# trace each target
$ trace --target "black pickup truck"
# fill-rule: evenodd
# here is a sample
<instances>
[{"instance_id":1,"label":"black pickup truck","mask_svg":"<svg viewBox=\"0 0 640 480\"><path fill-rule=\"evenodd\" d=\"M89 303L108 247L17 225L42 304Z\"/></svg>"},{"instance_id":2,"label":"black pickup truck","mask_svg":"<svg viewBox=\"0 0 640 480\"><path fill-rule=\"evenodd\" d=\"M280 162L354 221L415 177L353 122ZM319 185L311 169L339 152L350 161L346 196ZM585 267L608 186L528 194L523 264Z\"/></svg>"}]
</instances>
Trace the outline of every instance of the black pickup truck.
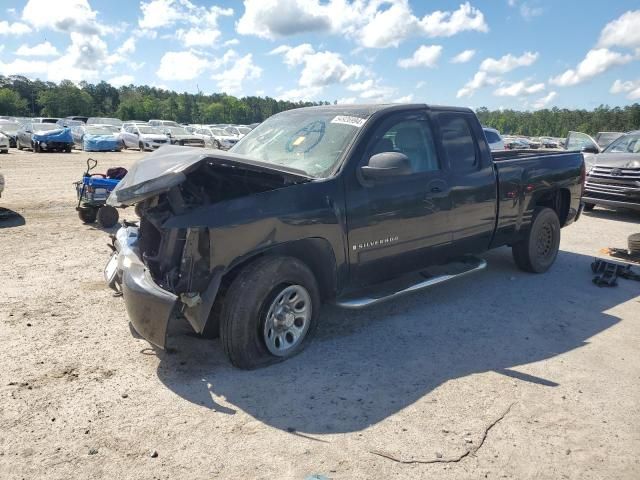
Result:
<instances>
[{"instance_id":1,"label":"black pickup truck","mask_svg":"<svg viewBox=\"0 0 640 480\"><path fill-rule=\"evenodd\" d=\"M229 152L165 146L136 163L108 199L111 206L135 206L140 222L126 223L113 238L113 254L105 269L105 279L114 289L122 291L128 314L136 331L153 344L164 348L169 320L186 319L197 333L218 335L232 363L241 368L254 368L290 357L301 350L317 326L321 303L328 301L347 308L361 308L485 268L485 261L472 255L510 244L516 264L528 272L544 272L553 264L559 248L560 230L580 216L580 201L585 175L583 156L580 152L539 153L526 151L491 153L481 126L471 109L415 105L330 106L297 109L274 115L252 131Z\"/></svg>"}]
</instances>

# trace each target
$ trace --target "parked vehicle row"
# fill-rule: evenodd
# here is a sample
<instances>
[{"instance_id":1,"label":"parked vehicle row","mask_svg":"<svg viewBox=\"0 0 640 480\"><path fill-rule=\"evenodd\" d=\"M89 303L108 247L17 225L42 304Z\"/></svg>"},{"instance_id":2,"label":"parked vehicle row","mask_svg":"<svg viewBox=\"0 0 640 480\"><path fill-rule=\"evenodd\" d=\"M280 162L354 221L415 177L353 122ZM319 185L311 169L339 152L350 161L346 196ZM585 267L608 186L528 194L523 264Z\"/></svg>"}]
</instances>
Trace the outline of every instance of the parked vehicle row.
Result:
<instances>
[{"instance_id":1,"label":"parked vehicle row","mask_svg":"<svg viewBox=\"0 0 640 480\"><path fill-rule=\"evenodd\" d=\"M181 125L174 121L155 119L149 121L131 120L124 122L116 118L98 117L69 116L64 118L40 117L30 119L10 117L0 118L0 133L8 138L9 147L16 147L21 150L27 148L36 151L69 151L74 148L90 151L118 151L128 148L134 148L143 151L152 151L166 144L171 144L227 150L234 146L252 128L241 125L217 124L205 125L199 124ZM0 152L4 152L3 143L0 142Z\"/></svg>"}]
</instances>

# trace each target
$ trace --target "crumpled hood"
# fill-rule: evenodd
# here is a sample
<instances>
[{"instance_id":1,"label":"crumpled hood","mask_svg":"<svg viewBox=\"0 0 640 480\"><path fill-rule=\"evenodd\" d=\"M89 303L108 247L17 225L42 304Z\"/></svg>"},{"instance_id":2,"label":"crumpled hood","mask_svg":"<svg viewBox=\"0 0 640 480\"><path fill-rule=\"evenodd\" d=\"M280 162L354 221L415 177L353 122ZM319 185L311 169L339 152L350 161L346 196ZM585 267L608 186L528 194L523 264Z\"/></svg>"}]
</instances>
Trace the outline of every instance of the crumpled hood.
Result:
<instances>
[{"instance_id":1,"label":"crumpled hood","mask_svg":"<svg viewBox=\"0 0 640 480\"><path fill-rule=\"evenodd\" d=\"M180 184L185 180L186 174L195 169L203 162L210 162L228 165L255 171L278 173L296 180L310 180L308 176L300 170L256 161L244 156L215 149L197 149L186 146L167 145L138 160L128 171L127 175L123 178L108 198L107 203L113 206L128 206L165 192L171 188Z\"/></svg>"},{"instance_id":2,"label":"crumpled hood","mask_svg":"<svg viewBox=\"0 0 640 480\"><path fill-rule=\"evenodd\" d=\"M585 164L588 169L596 164L609 167L624 168L640 168L640 154L628 153L602 153L598 154L584 154Z\"/></svg>"},{"instance_id":3,"label":"crumpled hood","mask_svg":"<svg viewBox=\"0 0 640 480\"><path fill-rule=\"evenodd\" d=\"M64 142L70 143L73 142L70 128L60 128L62 129L48 130L34 131L31 138L35 141Z\"/></svg>"}]
</instances>

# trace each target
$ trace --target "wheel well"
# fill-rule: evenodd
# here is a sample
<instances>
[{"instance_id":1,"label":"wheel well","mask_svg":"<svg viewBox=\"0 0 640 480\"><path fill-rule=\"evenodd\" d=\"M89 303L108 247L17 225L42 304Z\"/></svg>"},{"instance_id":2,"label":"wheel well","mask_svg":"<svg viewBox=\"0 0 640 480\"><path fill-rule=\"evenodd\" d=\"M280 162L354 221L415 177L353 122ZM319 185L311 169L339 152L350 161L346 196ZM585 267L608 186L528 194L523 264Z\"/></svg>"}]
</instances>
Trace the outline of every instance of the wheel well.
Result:
<instances>
[{"instance_id":1,"label":"wheel well","mask_svg":"<svg viewBox=\"0 0 640 480\"><path fill-rule=\"evenodd\" d=\"M335 257L332 248L326 240L319 238L309 238L285 243L269 248L240 261L224 274L222 281L221 290L225 290L241 269L258 258L267 255L287 256L296 258L305 264L312 272L318 283L322 300L334 298L337 288L337 269Z\"/></svg>"},{"instance_id":2,"label":"wheel well","mask_svg":"<svg viewBox=\"0 0 640 480\"><path fill-rule=\"evenodd\" d=\"M568 189L561 189L549 193L536 201L536 206L548 207L555 211L558 216L561 226L565 225L568 216L570 205L570 193Z\"/></svg>"}]
</instances>

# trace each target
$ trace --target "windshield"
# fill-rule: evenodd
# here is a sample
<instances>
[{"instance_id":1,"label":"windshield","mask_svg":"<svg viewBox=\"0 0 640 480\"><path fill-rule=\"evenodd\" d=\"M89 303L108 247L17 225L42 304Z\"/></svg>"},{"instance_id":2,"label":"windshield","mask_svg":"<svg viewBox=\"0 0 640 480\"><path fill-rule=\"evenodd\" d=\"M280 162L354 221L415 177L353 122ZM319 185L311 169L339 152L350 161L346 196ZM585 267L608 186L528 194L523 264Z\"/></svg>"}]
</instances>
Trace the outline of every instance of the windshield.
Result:
<instances>
[{"instance_id":1,"label":"windshield","mask_svg":"<svg viewBox=\"0 0 640 480\"><path fill-rule=\"evenodd\" d=\"M232 148L233 153L241 154L262 162L283 166L304 171L308 176L324 178L331 173L346 148L366 119L355 116L337 114L336 111L312 110L291 110L271 117L250 132Z\"/></svg>"},{"instance_id":2,"label":"windshield","mask_svg":"<svg viewBox=\"0 0 640 480\"><path fill-rule=\"evenodd\" d=\"M187 135L188 133L184 128L180 127L166 127L171 133L173 135Z\"/></svg>"},{"instance_id":3,"label":"windshield","mask_svg":"<svg viewBox=\"0 0 640 480\"><path fill-rule=\"evenodd\" d=\"M86 127L86 133L93 135L111 135L115 132L110 128L106 126L102 127L90 126L92 127Z\"/></svg>"},{"instance_id":4,"label":"windshield","mask_svg":"<svg viewBox=\"0 0 640 480\"><path fill-rule=\"evenodd\" d=\"M20 125L17 123L0 123L0 131L2 131L8 133L14 133L18 130Z\"/></svg>"},{"instance_id":5,"label":"windshield","mask_svg":"<svg viewBox=\"0 0 640 480\"><path fill-rule=\"evenodd\" d=\"M600 147L605 147L612 143L615 140L623 135L623 134L615 132L602 132L597 135L596 140Z\"/></svg>"},{"instance_id":6,"label":"windshield","mask_svg":"<svg viewBox=\"0 0 640 480\"><path fill-rule=\"evenodd\" d=\"M227 132L223 131L225 130L217 129L210 129L213 135L220 136L228 136Z\"/></svg>"},{"instance_id":7,"label":"windshield","mask_svg":"<svg viewBox=\"0 0 640 480\"><path fill-rule=\"evenodd\" d=\"M239 130L241 134L248 134L251 130L250 128L244 127L238 127L238 131Z\"/></svg>"},{"instance_id":8,"label":"windshield","mask_svg":"<svg viewBox=\"0 0 640 480\"><path fill-rule=\"evenodd\" d=\"M603 152L606 153L631 153L640 154L640 133L634 133L632 134L626 134L622 136L609 145Z\"/></svg>"},{"instance_id":9,"label":"windshield","mask_svg":"<svg viewBox=\"0 0 640 480\"><path fill-rule=\"evenodd\" d=\"M153 127L147 126L139 126L138 129L141 134L162 134L162 132L157 129Z\"/></svg>"},{"instance_id":10,"label":"windshield","mask_svg":"<svg viewBox=\"0 0 640 480\"><path fill-rule=\"evenodd\" d=\"M63 128L53 123L34 123L33 126L33 131L46 131L60 129Z\"/></svg>"}]
</instances>

